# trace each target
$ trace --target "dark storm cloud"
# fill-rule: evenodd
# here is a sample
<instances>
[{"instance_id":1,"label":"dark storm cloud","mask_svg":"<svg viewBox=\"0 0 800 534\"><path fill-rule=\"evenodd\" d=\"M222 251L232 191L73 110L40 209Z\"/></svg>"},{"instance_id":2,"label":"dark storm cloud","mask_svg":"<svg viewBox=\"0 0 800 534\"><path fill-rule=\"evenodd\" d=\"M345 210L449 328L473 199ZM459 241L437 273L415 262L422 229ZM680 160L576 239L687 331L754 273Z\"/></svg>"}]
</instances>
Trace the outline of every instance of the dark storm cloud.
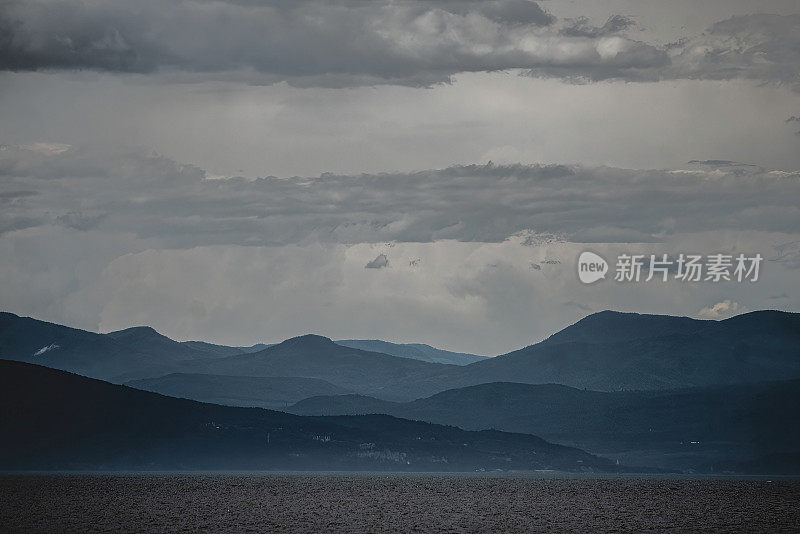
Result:
<instances>
[{"instance_id":1,"label":"dark storm cloud","mask_svg":"<svg viewBox=\"0 0 800 534\"><path fill-rule=\"evenodd\" d=\"M656 79L666 76L706 76L683 57L679 65L672 65L670 54L679 56L694 46L691 42L673 51L621 36L633 21L617 14L600 27L591 26L586 19L569 20L562 27L536 3L523 0L353 1L325 2L318 0L248 2L168 1L143 0L126 4L109 0L81 1L12 1L0 5L0 68L7 70L85 69L116 72L169 74L185 81L221 78L255 84L287 81L296 85L347 86L385 83L417 86L445 82L457 72L529 69L534 75L592 79ZM751 65L751 72L718 65L713 58L700 62L716 76L776 77L784 62L780 50L796 43L796 38L780 34L792 26L784 20L777 34L762 35L775 68ZM721 23L712 28L711 36L741 33L743 27ZM717 57L725 50L709 49ZM790 75L780 72L780 80Z\"/></svg>"},{"instance_id":2,"label":"dark storm cloud","mask_svg":"<svg viewBox=\"0 0 800 534\"><path fill-rule=\"evenodd\" d=\"M447 12L464 16L476 13L492 21L513 26L520 25L546 26L552 24L556 18L545 12L537 3L527 0L479 0L475 1L465 0L427 0L423 4L428 7L441 9Z\"/></svg>"},{"instance_id":3,"label":"dark storm cloud","mask_svg":"<svg viewBox=\"0 0 800 534\"><path fill-rule=\"evenodd\" d=\"M57 222L62 225L69 228L86 231L95 228L105 218L105 214L88 214L77 211L67 213L56 218Z\"/></svg>"},{"instance_id":4,"label":"dark storm cloud","mask_svg":"<svg viewBox=\"0 0 800 534\"><path fill-rule=\"evenodd\" d=\"M786 123L799 122L800 122L800 116L791 116L785 120ZM796 131L795 134L796 136L800 136L800 131Z\"/></svg>"},{"instance_id":5,"label":"dark storm cloud","mask_svg":"<svg viewBox=\"0 0 800 534\"><path fill-rule=\"evenodd\" d=\"M26 216L23 214L10 214L4 213L0 215L0 235L10 232L38 226L46 222L46 219Z\"/></svg>"},{"instance_id":6,"label":"dark storm cloud","mask_svg":"<svg viewBox=\"0 0 800 534\"><path fill-rule=\"evenodd\" d=\"M714 24L703 35L688 41L678 48L679 52L673 59L673 65L663 73L663 77L678 78L726 80L736 78L743 78L791 83L797 88L800 83L800 15L783 16L763 14L732 17Z\"/></svg>"},{"instance_id":7,"label":"dark storm cloud","mask_svg":"<svg viewBox=\"0 0 800 534\"><path fill-rule=\"evenodd\" d=\"M567 35L578 35L598 41L598 49L614 59L603 64L592 61L579 70L562 65L546 65L531 69L531 76L557 76L578 81L613 79L636 81L653 81L677 79L720 80L747 79L791 84L795 90L800 90L800 15L785 16L757 14L732 17L714 24L702 35L657 47L641 42L626 40L627 46L617 50L621 38L614 33L625 29L631 24L627 18L611 19L602 27L593 27L581 19L561 31Z\"/></svg>"},{"instance_id":8,"label":"dark storm cloud","mask_svg":"<svg viewBox=\"0 0 800 534\"><path fill-rule=\"evenodd\" d=\"M388 257L384 254L379 254L376 258L367 263L365 266L366 269L380 269L388 266Z\"/></svg>"},{"instance_id":9,"label":"dark storm cloud","mask_svg":"<svg viewBox=\"0 0 800 534\"><path fill-rule=\"evenodd\" d=\"M686 163L693 165L699 165L707 167L729 167L728 172L742 172L733 168L737 167L746 168L748 167L753 168L758 168L758 166L753 164L744 163L728 160L691 160Z\"/></svg>"},{"instance_id":10,"label":"dark storm cloud","mask_svg":"<svg viewBox=\"0 0 800 534\"><path fill-rule=\"evenodd\" d=\"M29 2L5 2L0 9L0 68L6 70L81 69L134 73L173 72L198 75L199 80L225 72L227 78L256 83L270 83L286 80L302 85L356 85L379 83L422 85L445 81L455 72L493 70L526 65L537 58L514 44L520 36L554 22L536 3L520 0L465 1L461 0L377 2L304 0L252 2L164 1L144 0L131 3L112 2L108 0L49 2L41 0Z\"/></svg>"},{"instance_id":11,"label":"dark storm cloud","mask_svg":"<svg viewBox=\"0 0 800 534\"><path fill-rule=\"evenodd\" d=\"M12 190L8 191L0 192L0 202L11 202L17 199L35 195L37 193L34 191L16 191Z\"/></svg>"},{"instance_id":12,"label":"dark storm cloud","mask_svg":"<svg viewBox=\"0 0 800 534\"><path fill-rule=\"evenodd\" d=\"M376 242L430 242L442 239L497 243L512 235L532 228L537 234L522 242L531 245L566 241L593 242L656 242L671 234L726 229L793 233L800 225L796 199L800 197L800 174L725 165L698 170L648 171L592 167L544 165L473 165L410 173L346 175L324 174L315 178L207 179L203 170L148 153L106 153L71 149L55 153L40 147L18 147L0 151L0 194L28 191L3 207L0 229L3 233L41 225L58 225L82 231L91 230L158 240L164 247L181 248L221 244L252 245L280 245L316 242L343 243Z\"/></svg>"},{"instance_id":13,"label":"dark storm cloud","mask_svg":"<svg viewBox=\"0 0 800 534\"><path fill-rule=\"evenodd\" d=\"M593 26L585 17L558 22L537 4L526 0L432 0L372 1L272 0L265 1L145 0L123 3L109 0L9 1L0 4L0 69L14 71L58 69L83 69L114 72L167 74L185 82L220 78L247 83L272 83L284 81L301 86L351 86L376 84L427 85L448 81L454 73L520 68L536 76L556 76L578 81L612 79L652 81L677 78L706 79L742 78L797 83L800 64L800 16L752 15L734 17L714 24L703 35L658 47L623 35L634 23L623 15L612 15L603 26Z\"/></svg>"},{"instance_id":14,"label":"dark storm cloud","mask_svg":"<svg viewBox=\"0 0 800 534\"><path fill-rule=\"evenodd\" d=\"M586 37L595 38L615 34L623 31L636 24L631 18L620 15L613 15L606 21L604 25L599 27L591 25L589 18L583 17L568 21L568 25L559 31L563 35L577 37Z\"/></svg>"}]
</instances>

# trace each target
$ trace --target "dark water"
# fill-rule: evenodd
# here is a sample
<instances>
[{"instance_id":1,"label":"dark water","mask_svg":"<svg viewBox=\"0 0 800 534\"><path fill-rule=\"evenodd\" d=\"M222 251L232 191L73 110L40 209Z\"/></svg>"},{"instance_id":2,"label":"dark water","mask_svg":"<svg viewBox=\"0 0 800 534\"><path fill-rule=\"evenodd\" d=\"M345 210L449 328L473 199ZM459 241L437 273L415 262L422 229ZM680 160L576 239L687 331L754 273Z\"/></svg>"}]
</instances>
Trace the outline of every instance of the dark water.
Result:
<instances>
[{"instance_id":1,"label":"dark water","mask_svg":"<svg viewBox=\"0 0 800 534\"><path fill-rule=\"evenodd\" d=\"M99 474L85 475L0 475L0 531L78 532L109 531L163 532L172 531L248 532L263 531L343 531L366 532L396 531L483 532L489 531L670 532L800 532L800 481L781 479L606 478L506 475L308 474Z\"/></svg>"}]
</instances>

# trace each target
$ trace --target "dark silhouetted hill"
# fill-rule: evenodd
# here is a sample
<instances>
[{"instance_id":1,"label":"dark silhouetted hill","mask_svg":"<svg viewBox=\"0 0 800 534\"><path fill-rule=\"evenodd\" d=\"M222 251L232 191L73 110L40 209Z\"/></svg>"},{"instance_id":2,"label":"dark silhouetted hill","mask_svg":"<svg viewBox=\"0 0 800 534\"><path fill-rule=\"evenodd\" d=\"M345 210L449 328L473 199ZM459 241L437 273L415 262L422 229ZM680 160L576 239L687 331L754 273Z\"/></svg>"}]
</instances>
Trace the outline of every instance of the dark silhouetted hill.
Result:
<instances>
[{"instance_id":1,"label":"dark silhouetted hill","mask_svg":"<svg viewBox=\"0 0 800 534\"><path fill-rule=\"evenodd\" d=\"M595 313L541 342L510 353L460 367L449 368L440 374L414 383L398 383L397 388L410 388L424 397L444 390L491 382L511 382L537 384L554 383L600 391L651 390L757 382L800 378L800 314L774 311L752 312L721 321L697 320L688 318L613 312Z\"/></svg>"},{"instance_id":2,"label":"dark silhouetted hill","mask_svg":"<svg viewBox=\"0 0 800 534\"><path fill-rule=\"evenodd\" d=\"M586 391L559 385L534 385L514 383L491 383L444 391L430 397L405 403L392 403L372 398L350 395L309 398L287 409L296 414L351 414L380 413L473 429L496 429L540 435L546 439L622 459L628 465L652 465L674 469L686 469L706 472L756 463L759 458L800 458L800 380L672 390L609 392ZM787 472L798 473L789 462L783 469Z\"/></svg>"},{"instance_id":3,"label":"dark silhouetted hill","mask_svg":"<svg viewBox=\"0 0 800 534\"><path fill-rule=\"evenodd\" d=\"M281 409L308 397L323 395L343 395L350 391L320 379L292 377L264 377L232 376L174 373L160 377L130 381L126 385L139 389L176 397L193 399L198 401L235 406L242 406Z\"/></svg>"},{"instance_id":4,"label":"dark silhouetted hill","mask_svg":"<svg viewBox=\"0 0 800 534\"><path fill-rule=\"evenodd\" d=\"M534 436L493 431L469 432L457 428L379 416L322 418L304 417L256 408L235 408L167 397L26 363L0 360L0 469L317 469L428 470L523 469L614 470L612 463L573 448L551 444Z\"/></svg>"}]
</instances>

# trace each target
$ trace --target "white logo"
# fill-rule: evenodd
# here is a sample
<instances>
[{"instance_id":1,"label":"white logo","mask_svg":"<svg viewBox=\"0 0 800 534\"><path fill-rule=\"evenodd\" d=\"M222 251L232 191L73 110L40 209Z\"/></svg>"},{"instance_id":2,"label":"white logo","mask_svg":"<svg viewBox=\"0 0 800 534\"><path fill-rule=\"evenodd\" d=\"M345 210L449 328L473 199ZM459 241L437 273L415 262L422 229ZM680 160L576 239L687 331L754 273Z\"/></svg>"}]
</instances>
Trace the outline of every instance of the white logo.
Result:
<instances>
[{"instance_id":1,"label":"white logo","mask_svg":"<svg viewBox=\"0 0 800 534\"><path fill-rule=\"evenodd\" d=\"M609 268L608 264L604 258L592 252L585 251L580 254L578 261L578 275L581 282L585 284L590 284L605 278Z\"/></svg>"}]
</instances>

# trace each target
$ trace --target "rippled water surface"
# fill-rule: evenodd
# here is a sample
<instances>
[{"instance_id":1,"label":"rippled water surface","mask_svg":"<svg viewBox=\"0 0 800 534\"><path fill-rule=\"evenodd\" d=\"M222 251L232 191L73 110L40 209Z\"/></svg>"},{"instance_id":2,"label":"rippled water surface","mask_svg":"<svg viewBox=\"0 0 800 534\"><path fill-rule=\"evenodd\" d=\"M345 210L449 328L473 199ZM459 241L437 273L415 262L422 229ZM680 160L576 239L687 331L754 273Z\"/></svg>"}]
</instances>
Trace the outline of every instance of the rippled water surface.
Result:
<instances>
[{"instance_id":1,"label":"rippled water surface","mask_svg":"<svg viewBox=\"0 0 800 534\"><path fill-rule=\"evenodd\" d=\"M640 531L800 532L800 481L781 479L703 479L646 477L610 478L509 475L358 474L73 474L65 475L0 475L0 530L56 532L71 531L213 531L347 531L362 532L401 531L481 532L490 531Z\"/></svg>"}]
</instances>

